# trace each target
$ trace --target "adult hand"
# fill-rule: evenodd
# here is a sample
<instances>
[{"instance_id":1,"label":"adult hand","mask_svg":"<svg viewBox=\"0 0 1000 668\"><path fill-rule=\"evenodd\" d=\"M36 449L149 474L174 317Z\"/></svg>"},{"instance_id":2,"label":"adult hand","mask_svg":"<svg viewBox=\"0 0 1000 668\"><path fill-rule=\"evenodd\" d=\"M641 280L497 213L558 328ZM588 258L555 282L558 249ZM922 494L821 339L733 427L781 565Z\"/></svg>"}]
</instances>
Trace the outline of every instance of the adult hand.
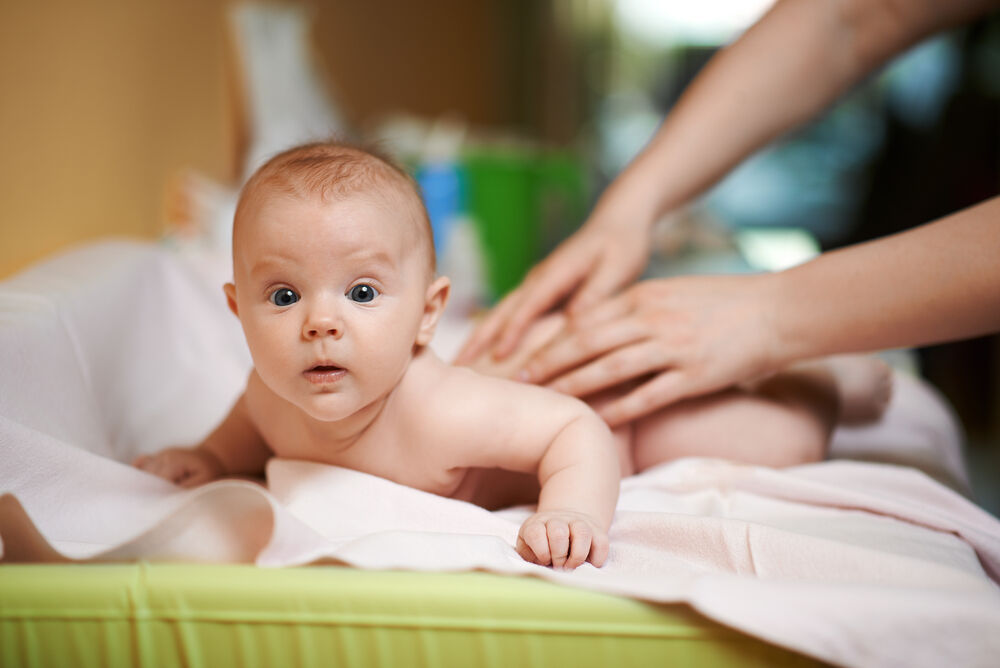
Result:
<instances>
[{"instance_id":1,"label":"adult hand","mask_svg":"<svg viewBox=\"0 0 1000 668\"><path fill-rule=\"evenodd\" d=\"M544 384L561 392L581 397L628 382L633 388L622 397L601 407L600 414L613 428L678 400L716 390L775 371L782 362L780 344L775 340L771 301L768 296L772 281L768 275L745 276L692 276L644 281L633 286L617 296L570 318L567 328L528 360L520 379Z\"/></svg>"},{"instance_id":2,"label":"adult hand","mask_svg":"<svg viewBox=\"0 0 1000 668\"><path fill-rule=\"evenodd\" d=\"M531 324L540 316L568 298L566 308L569 313L576 313L592 305L638 277L647 263L651 244L648 224L640 219L633 218L620 207L605 206L602 213L598 212L578 231L529 272L522 283L501 301L478 327L457 357L456 363L467 364L492 347L493 359L502 360L514 350Z\"/></svg>"}]
</instances>

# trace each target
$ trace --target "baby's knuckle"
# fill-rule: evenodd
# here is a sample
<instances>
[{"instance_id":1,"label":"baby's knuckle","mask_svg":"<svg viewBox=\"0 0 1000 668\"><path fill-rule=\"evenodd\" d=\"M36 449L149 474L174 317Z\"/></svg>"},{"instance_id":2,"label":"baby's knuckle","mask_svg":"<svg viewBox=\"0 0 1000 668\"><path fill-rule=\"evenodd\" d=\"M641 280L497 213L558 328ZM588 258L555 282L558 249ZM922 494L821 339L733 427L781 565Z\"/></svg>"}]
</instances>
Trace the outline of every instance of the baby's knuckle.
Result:
<instances>
[{"instance_id":1,"label":"baby's knuckle","mask_svg":"<svg viewBox=\"0 0 1000 668\"><path fill-rule=\"evenodd\" d=\"M543 539L546 535L546 529L544 524L537 520L529 520L522 529L522 534L527 542Z\"/></svg>"},{"instance_id":2,"label":"baby's knuckle","mask_svg":"<svg viewBox=\"0 0 1000 668\"><path fill-rule=\"evenodd\" d=\"M547 525L547 531L550 538L562 539L570 537L570 530L566 523L559 520L552 520Z\"/></svg>"},{"instance_id":3,"label":"baby's knuckle","mask_svg":"<svg viewBox=\"0 0 1000 668\"><path fill-rule=\"evenodd\" d=\"M602 550L606 550L609 546L609 538L606 532L601 531L599 532L595 532L592 538L592 547Z\"/></svg>"}]
</instances>

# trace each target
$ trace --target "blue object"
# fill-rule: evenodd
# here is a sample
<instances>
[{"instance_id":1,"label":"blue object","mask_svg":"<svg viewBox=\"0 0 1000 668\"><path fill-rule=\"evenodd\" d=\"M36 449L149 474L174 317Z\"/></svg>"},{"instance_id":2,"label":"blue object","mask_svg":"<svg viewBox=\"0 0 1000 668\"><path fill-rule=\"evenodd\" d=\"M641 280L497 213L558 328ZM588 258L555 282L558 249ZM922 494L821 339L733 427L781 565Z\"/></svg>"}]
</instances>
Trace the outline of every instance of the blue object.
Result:
<instances>
[{"instance_id":1,"label":"blue object","mask_svg":"<svg viewBox=\"0 0 1000 668\"><path fill-rule=\"evenodd\" d=\"M464 178L460 166L452 161L423 164L417 171L416 179L422 193L427 211L431 222L434 240L435 252L440 255L447 244L452 224L464 212Z\"/></svg>"}]
</instances>

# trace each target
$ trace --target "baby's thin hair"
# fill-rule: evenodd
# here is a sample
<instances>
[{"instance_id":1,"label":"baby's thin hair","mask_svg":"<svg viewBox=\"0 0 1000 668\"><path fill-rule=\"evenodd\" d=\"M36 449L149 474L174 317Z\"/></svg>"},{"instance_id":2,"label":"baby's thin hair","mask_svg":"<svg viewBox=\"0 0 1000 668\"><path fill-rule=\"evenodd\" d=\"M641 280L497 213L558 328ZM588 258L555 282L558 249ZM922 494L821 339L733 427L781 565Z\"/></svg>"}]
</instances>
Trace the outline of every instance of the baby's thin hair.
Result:
<instances>
[{"instance_id":1,"label":"baby's thin hair","mask_svg":"<svg viewBox=\"0 0 1000 668\"><path fill-rule=\"evenodd\" d=\"M391 158L375 146L358 144L337 140L328 140L301 145L286 150L272 157L253 174L242 189L235 213L235 221L239 221L249 207L257 204L264 191L275 191L295 197L318 197L325 201L339 201L360 193L382 194L386 187L400 193L413 205L422 228L420 232L425 239L432 274L435 266L434 246L430 222L417 185L413 178Z\"/></svg>"}]
</instances>

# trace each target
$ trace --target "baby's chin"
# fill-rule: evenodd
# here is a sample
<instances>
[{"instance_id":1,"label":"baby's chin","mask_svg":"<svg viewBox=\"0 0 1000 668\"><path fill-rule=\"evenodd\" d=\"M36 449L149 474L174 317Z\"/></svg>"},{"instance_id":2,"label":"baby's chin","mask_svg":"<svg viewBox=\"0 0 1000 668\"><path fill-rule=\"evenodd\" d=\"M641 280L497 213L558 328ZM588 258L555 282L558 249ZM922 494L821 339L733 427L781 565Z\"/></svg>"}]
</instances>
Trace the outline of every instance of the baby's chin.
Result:
<instances>
[{"instance_id":1,"label":"baby's chin","mask_svg":"<svg viewBox=\"0 0 1000 668\"><path fill-rule=\"evenodd\" d=\"M337 393L321 393L304 397L300 396L288 399L295 405L309 418L318 422L329 423L337 422L354 417L360 417L364 414L376 415L382 402L378 399L372 400L363 398L349 392L339 392Z\"/></svg>"},{"instance_id":2,"label":"baby's chin","mask_svg":"<svg viewBox=\"0 0 1000 668\"><path fill-rule=\"evenodd\" d=\"M337 422L350 417L358 412L364 406L359 406L357 402L351 401L342 395L328 394L321 394L292 402L311 419L321 422Z\"/></svg>"}]
</instances>

